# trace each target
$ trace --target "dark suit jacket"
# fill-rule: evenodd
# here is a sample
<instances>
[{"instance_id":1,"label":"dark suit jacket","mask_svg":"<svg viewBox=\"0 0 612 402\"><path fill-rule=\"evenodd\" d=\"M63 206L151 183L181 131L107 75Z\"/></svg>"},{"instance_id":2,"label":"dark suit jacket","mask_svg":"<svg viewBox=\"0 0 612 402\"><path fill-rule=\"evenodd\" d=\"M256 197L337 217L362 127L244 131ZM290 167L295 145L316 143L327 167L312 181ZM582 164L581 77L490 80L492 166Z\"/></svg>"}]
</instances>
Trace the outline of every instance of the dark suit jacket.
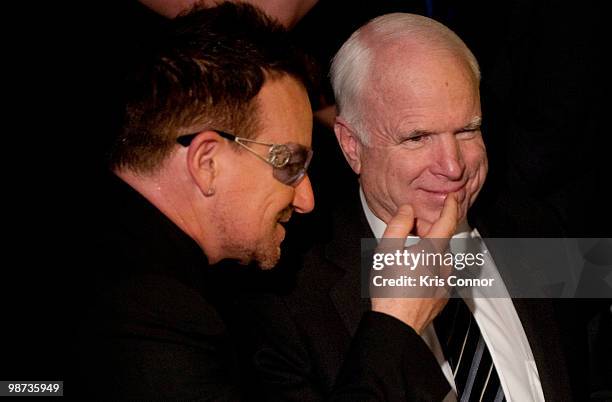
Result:
<instances>
[{"instance_id":1,"label":"dark suit jacket","mask_svg":"<svg viewBox=\"0 0 612 402\"><path fill-rule=\"evenodd\" d=\"M104 188L106 195L98 225L91 227L93 246L87 268L94 275L82 281L83 291L79 298L83 320L75 347L76 365L68 384L66 394L81 394L88 399L203 400L264 400L245 354L250 350L248 333L239 326L241 310L235 307L234 300L255 277L265 282L274 278L264 274L251 276L253 267L240 267L228 261L211 267L198 245L140 195L115 176L108 178ZM358 328L354 327L354 346L346 353L347 367L333 391L334 400L348 401L380 399L397 389L395 374L404 371L403 366L409 355L429 353L427 349L409 348L406 341L417 334L397 320L383 314L369 313L364 316ZM292 324L270 310L268 325L279 342L291 341L291 335L282 330ZM272 362L271 366L279 366L276 376L282 383L291 383L296 377L292 370ZM385 347L389 341L396 345L392 350Z\"/></svg>"},{"instance_id":2,"label":"dark suit jacket","mask_svg":"<svg viewBox=\"0 0 612 402\"><path fill-rule=\"evenodd\" d=\"M83 269L92 275L81 280L82 293L80 303L82 320L75 345L75 369L67 383L66 395L76 390L88 398L156 400L160 399L237 400L246 392L238 385L243 383L239 360L219 304L206 257L196 243L133 189L116 177L107 177L101 191L105 199L96 203L102 210L97 224L90 227L91 250Z\"/></svg>"},{"instance_id":3,"label":"dark suit jacket","mask_svg":"<svg viewBox=\"0 0 612 402\"><path fill-rule=\"evenodd\" d=\"M323 216L320 223L312 225L319 234L332 233L329 237L305 246L313 233L306 230L306 238L290 239L290 247L307 249L302 265L296 271L294 281L289 281L263 302L255 297L248 302L252 328L256 328L259 349L255 354L255 363L270 396L278 400L325 400L331 393L335 383L342 378L342 372L352 364L347 354L360 325L370 308L369 300L360 298L360 238L373 237L360 203L356 187L333 201L330 220ZM379 351L381 359L387 359L390 352L405 351L403 365L388 366L385 376L393 379L386 393L372 396L371 400L388 400L393 401L416 400L441 401L450 389L433 355L420 337L413 331L407 330L403 339L387 337L384 348ZM514 300L515 304L530 343L537 365L546 399L557 401L570 400L565 358L560 343L560 335L555 323L554 311L546 300ZM282 265L278 271L293 269ZM330 222L330 227L325 228L325 222Z\"/></svg>"}]
</instances>

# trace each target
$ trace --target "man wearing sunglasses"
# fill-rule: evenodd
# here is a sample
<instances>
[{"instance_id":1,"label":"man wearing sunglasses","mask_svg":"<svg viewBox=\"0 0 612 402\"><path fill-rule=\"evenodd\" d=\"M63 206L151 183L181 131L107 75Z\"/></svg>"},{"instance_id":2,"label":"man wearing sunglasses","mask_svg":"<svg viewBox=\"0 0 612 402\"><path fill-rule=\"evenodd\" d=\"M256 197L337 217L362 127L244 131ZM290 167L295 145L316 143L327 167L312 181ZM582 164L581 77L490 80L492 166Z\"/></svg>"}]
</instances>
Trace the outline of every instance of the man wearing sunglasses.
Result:
<instances>
[{"instance_id":1,"label":"man wearing sunglasses","mask_svg":"<svg viewBox=\"0 0 612 402\"><path fill-rule=\"evenodd\" d=\"M211 9L197 9L170 22L164 32L137 59L127 78L123 122L110 153L111 173L100 186L99 219L92 225L94 249L87 265L96 289L82 302L84 321L76 348L79 364L72 387L86 395L106 398L235 400L246 396L248 379L243 379L232 339L215 295L219 294L210 265L226 260L268 269L278 262L286 224L294 213L309 213L315 205L307 170L312 157L311 144L312 115L306 87L308 82L307 59L290 44L284 28L250 5L225 3Z\"/></svg>"}]
</instances>

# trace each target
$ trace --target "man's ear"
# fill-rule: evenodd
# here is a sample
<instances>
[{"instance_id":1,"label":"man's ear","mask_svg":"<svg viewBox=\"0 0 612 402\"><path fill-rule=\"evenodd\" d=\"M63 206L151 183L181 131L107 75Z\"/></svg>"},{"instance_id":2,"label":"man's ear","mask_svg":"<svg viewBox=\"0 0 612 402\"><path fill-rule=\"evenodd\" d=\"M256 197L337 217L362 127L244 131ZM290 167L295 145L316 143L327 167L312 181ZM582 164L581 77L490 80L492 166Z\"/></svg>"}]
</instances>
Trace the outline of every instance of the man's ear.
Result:
<instances>
[{"instance_id":1,"label":"man's ear","mask_svg":"<svg viewBox=\"0 0 612 402\"><path fill-rule=\"evenodd\" d=\"M338 116L336 119L334 126L334 130L337 140L348 163L356 174L360 174L361 162L361 143L345 120Z\"/></svg>"},{"instance_id":2,"label":"man's ear","mask_svg":"<svg viewBox=\"0 0 612 402\"><path fill-rule=\"evenodd\" d=\"M200 132L192 141L187 152L187 167L192 180L196 183L203 195L208 196L214 195L215 191L215 180L219 173L219 153L222 147L222 143L223 139L216 133L212 131Z\"/></svg>"}]
</instances>

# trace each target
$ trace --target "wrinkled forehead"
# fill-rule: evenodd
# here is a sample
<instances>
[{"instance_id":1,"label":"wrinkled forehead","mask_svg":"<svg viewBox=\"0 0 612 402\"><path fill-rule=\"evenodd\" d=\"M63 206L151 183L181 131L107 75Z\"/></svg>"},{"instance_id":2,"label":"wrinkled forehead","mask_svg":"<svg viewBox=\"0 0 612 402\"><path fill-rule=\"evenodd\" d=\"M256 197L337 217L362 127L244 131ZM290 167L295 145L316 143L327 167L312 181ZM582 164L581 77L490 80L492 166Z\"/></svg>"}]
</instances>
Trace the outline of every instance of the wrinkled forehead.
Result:
<instances>
[{"instance_id":1,"label":"wrinkled forehead","mask_svg":"<svg viewBox=\"0 0 612 402\"><path fill-rule=\"evenodd\" d=\"M437 130L444 130L452 126L461 127L480 114L480 102L478 82L469 64L463 57L446 49L420 49L400 44L384 49L373 58L368 76L368 82L364 85L361 98L361 104L363 112L363 122L368 130L391 132L413 128Z\"/></svg>"},{"instance_id":2,"label":"wrinkled forehead","mask_svg":"<svg viewBox=\"0 0 612 402\"><path fill-rule=\"evenodd\" d=\"M434 44L420 44L403 41L396 41L374 49L372 58L367 75L369 79L365 82L369 89L386 90L421 85L431 82L448 81L457 80L462 82L468 82L476 87L478 86L478 81L473 72L467 59L460 51Z\"/></svg>"},{"instance_id":3,"label":"wrinkled forehead","mask_svg":"<svg viewBox=\"0 0 612 402\"><path fill-rule=\"evenodd\" d=\"M475 100L479 98L479 83L466 59L457 53L446 49L429 49L425 51L410 45L405 45L400 43L380 50L376 54L372 61L367 75L368 79L362 88L361 101L364 110L375 110L380 107L419 105L424 103L440 101L439 97L458 96Z\"/></svg>"}]
</instances>

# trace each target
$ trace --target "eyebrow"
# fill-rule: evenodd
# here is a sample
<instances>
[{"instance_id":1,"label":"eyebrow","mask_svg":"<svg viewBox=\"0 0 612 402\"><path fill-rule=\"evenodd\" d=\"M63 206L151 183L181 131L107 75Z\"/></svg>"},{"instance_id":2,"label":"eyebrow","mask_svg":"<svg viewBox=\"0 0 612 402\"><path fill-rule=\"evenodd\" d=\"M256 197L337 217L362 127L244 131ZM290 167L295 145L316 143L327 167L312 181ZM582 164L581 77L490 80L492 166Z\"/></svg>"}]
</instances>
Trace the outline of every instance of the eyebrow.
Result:
<instances>
[{"instance_id":1,"label":"eyebrow","mask_svg":"<svg viewBox=\"0 0 612 402\"><path fill-rule=\"evenodd\" d=\"M474 131L480 129L482 124L482 120L481 116L476 116L466 125L461 128L454 131L455 135L457 133L468 131ZM407 133L406 138L410 138L415 137L426 135L434 135L438 133L436 132L425 130L416 129Z\"/></svg>"},{"instance_id":2,"label":"eyebrow","mask_svg":"<svg viewBox=\"0 0 612 402\"><path fill-rule=\"evenodd\" d=\"M407 133L406 138L410 138L428 135L432 135L436 134L435 132L431 131L415 129L416 130L410 131L411 132Z\"/></svg>"},{"instance_id":3,"label":"eyebrow","mask_svg":"<svg viewBox=\"0 0 612 402\"><path fill-rule=\"evenodd\" d=\"M477 116L470 120L472 121L456 132L471 131L477 130L481 128L482 123L482 119L481 116Z\"/></svg>"}]
</instances>

